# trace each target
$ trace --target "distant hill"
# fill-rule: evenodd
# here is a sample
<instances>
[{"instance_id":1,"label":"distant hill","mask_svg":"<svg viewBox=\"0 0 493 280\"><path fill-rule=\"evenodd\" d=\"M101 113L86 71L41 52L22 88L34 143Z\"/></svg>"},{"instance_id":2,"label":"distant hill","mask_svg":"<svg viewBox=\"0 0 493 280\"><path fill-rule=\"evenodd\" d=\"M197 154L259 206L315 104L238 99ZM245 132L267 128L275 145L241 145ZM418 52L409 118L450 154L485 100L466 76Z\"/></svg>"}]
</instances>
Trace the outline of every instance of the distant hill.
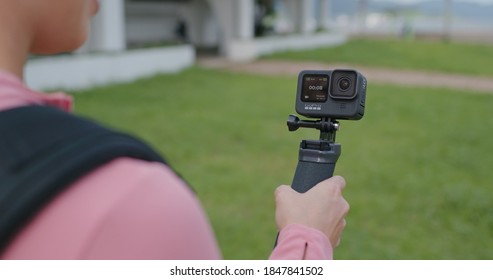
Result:
<instances>
[{"instance_id":1,"label":"distant hill","mask_svg":"<svg viewBox=\"0 0 493 280\"><path fill-rule=\"evenodd\" d=\"M402 4L389 1L390 2L380 1L377 2L373 1L369 1L368 8L368 12L382 12L386 10L398 8L405 8L410 9L424 15L431 16L441 16L443 13L443 1L439 0L429 1L413 4ZM459 1L453 1L453 8L454 16L462 19L493 23L493 4L481 4ZM331 0L332 8L332 13L335 15L339 15L343 14L352 15L356 14L358 4L358 0L343 0L345 1Z\"/></svg>"}]
</instances>

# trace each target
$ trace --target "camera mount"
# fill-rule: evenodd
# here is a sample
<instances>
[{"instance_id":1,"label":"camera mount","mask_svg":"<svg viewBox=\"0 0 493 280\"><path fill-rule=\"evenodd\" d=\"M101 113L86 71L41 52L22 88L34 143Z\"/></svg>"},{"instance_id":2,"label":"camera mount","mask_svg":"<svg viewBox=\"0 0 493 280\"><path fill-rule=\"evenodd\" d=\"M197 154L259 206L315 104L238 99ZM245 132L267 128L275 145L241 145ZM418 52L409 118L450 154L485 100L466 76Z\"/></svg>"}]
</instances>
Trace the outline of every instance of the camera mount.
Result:
<instances>
[{"instance_id":1,"label":"camera mount","mask_svg":"<svg viewBox=\"0 0 493 280\"><path fill-rule=\"evenodd\" d=\"M326 117L316 121L308 120L301 120L295 115L289 115L287 122L287 125L290 132L295 131L299 128L303 127L304 128L314 128L320 131L320 140L325 140L335 142L335 137L336 131L340 130L340 124L335 120Z\"/></svg>"}]
</instances>

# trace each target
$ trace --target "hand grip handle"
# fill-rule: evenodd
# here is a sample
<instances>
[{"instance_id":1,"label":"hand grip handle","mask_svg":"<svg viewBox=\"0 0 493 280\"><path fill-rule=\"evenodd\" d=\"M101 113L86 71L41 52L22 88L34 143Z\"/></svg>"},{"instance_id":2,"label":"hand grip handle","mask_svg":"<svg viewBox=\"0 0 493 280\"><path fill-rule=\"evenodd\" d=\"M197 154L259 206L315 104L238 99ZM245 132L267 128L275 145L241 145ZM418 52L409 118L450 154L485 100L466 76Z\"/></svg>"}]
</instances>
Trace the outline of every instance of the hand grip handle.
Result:
<instances>
[{"instance_id":1,"label":"hand grip handle","mask_svg":"<svg viewBox=\"0 0 493 280\"><path fill-rule=\"evenodd\" d=\"M335 167L335 163L330 163L308 162L299 160L295 173L291 187L295 190L300 193L305 193L313 187L320 182L333 176L334 171ZM276 238L274 247L278 244L279 232Z\"/></svg>"},{"instance_id":2,"label":"hand grip handle","mask_svg":"<svg viewBox=\"0 0 493 280\"><path fill-rule=\"evenodd\" d=\"M322 163L316 162L298 161L298 163L293 180L291 187L295 190L300 193L304 193L306 192L320 182L333 176L335 167L335 163Z\"/></svg>"},{"instance_id":3,"label":"hand grip handle","mask_svg":"<svg viewBox=\"0 0 493 280\"><path fill-rule=\"evenodd\" d=\"M336 164L341 152L340 144L336 143L328 143L328 146L320 146L318 142L313 142L317 145L311 145L305 139L301 144L298 162L297 166L291 187L299 193L305 193L320 182L333 176ZM278 232L274 247L277 245L279 234ZM327 148L315 148L313 147L329 147Z\"/></svg>"}]
</instances>

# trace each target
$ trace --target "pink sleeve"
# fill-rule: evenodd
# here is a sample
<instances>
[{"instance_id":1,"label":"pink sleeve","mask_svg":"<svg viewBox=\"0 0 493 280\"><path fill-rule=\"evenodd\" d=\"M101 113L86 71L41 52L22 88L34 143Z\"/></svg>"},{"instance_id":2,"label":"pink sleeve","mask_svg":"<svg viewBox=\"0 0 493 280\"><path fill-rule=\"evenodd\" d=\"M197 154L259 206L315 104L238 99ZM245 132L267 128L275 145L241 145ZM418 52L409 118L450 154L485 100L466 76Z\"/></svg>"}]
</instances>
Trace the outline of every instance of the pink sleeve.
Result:
<instances>
[{"instance_id":1,"label":"pink sleeve","mask_svg":"<svg viewBox=\"0 0 493 280\"><path fill-rule=\"evenodd\" d=\"M333 258L332 247L326 235L319 231L299 224L292 224L287 226L280 232L277 245L269 259L274 260L330 260Z\"/></svg>"},{"instance_id":2,"label":"pink sleeve","mask_svg":"<svg viewBox=\"0 0 493 280\"><path fill-rule=\"evenodd\" d=\"M198 201L192 191L167 167L158 163L145 162L133 159L123 158L115 160L103 167L96 170L79 180L58 196L35 217L20 233L7 248L2 257L6 259L217 259L221 257L212 229Z\"/></svg>"}]
</instances>

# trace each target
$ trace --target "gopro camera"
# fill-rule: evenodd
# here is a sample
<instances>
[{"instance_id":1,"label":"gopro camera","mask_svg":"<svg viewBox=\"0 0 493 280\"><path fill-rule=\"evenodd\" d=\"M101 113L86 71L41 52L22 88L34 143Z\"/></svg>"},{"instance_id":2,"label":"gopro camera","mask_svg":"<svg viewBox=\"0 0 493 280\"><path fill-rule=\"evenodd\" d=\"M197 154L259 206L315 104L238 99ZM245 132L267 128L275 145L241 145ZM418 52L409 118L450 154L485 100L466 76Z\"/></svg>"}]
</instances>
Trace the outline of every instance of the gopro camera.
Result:
<instances>
[{"instance_id":1,"label":"gopro camera","mask_svg":"<svg viewBox=\"0 0 493 280\"><path fill-rule=\"evenodd\" d=\"M296 102L296 112L301 115L312 118L324 118L354 120L358 120L362 118L364 114L365 103L367 84L366 78L359 72L352 70L306 70L299 73Z\"/></svg>"}]
</instances>

